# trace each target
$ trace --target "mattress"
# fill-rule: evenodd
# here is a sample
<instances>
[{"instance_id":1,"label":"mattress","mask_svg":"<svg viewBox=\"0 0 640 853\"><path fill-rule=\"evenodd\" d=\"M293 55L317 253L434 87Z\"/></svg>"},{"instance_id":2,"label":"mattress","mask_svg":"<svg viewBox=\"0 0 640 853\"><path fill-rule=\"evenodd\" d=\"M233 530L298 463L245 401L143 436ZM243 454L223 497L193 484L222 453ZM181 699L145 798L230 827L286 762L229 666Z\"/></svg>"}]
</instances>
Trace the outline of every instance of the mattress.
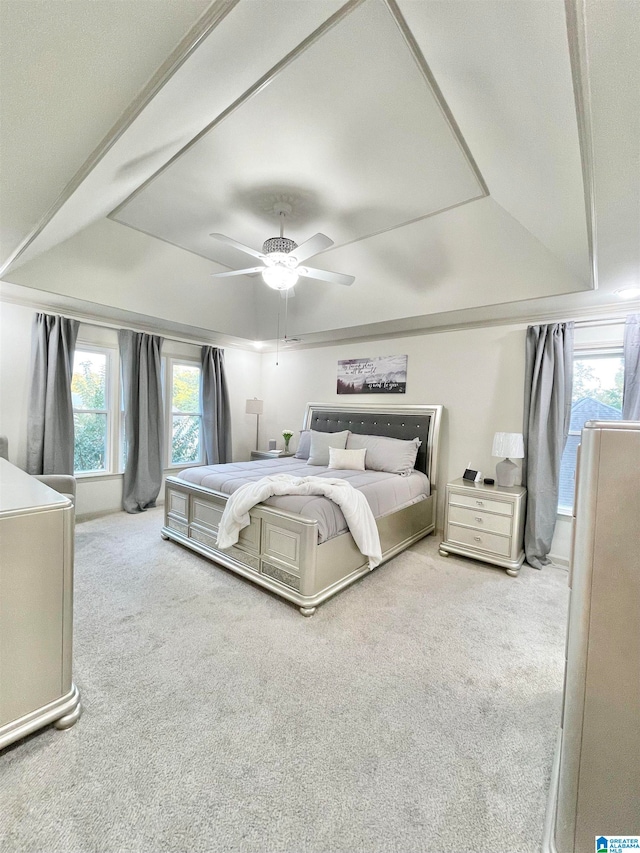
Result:
<instances>
[{"instance_id":1,"label":"mattress","mask_svg":"<svg viewBox=\"0 0 640 853\"><path fill-rule=\"evenodd\" d=\"M315 476L345 479L365 495L375 518L380 518L425 499L430 493L430 484L427 475L417 471L407 476L375 471L336 470L321 466L308 465L305 460L290 457L285 459L265 459L256 461L193 467L180 472L178 478L188 483L229 495L246 483L255 482L268 475L285 474L301 477ZM314 495L304 496L272 496L265 503L270 506L298 514L318 522L318 542L323 542L347 531L347 523L339 507L327 498Z\"/></svg>"}]
</instances>

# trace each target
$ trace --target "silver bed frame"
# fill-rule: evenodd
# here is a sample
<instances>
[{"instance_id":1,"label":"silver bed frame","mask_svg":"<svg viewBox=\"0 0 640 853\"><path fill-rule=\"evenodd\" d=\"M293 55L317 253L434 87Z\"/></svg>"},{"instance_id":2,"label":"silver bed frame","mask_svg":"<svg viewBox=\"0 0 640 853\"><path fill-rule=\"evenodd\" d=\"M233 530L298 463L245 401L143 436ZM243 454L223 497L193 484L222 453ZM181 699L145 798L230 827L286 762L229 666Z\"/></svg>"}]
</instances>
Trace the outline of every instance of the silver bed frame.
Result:
<instances>
[{"instance_id":1,"label":"silver bed frame","mask_svg":"<svg viewBox=\"0 0 640 853\"><path fill-rule=\"evenodd\" d=\"M258 505L250 511L250 524L241 531L237 545L223 551L216 548L217 529L228 495L186 482L176 477L167 477L165 496L165 522L160 535L183 545L297 605L304 616L311 616L320 604L369 572L367 559L361 555L349 531L319 544L317 521L263 504ZM306 408L303 428L331 432L342 430L411 439L419 436L423 441L415 466L430 478L431 492L429 497L377 520L384 562L435 530L439 435L443 409L442 405L378 404L329 404L309 403Z\"/></svg>"}]
</instances>

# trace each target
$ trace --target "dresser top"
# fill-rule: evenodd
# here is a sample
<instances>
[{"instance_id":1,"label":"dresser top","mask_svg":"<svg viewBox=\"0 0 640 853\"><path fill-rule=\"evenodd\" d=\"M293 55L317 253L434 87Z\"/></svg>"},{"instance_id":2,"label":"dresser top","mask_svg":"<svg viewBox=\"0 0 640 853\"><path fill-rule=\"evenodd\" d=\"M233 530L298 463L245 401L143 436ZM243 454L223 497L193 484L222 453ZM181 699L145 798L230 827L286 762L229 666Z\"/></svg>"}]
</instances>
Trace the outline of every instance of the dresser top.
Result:
<instances>
[{"instance_id":1,"label":"dresser top","mask_svg":"<svg viewBox=\"0 0 640 853\"><path fill-rule=\"evenodd\" d=\"M510 495L519 496L525 494L526 488L522 486L505 487L496 485L486 485L481 482L474 482L459 478L448 483L448 487L454 487L457 489L463 488L472 492L476 492L480 491L488 496L492 494L499 495Z\"/></svg>"},{"instance_id":2,"label":"dresser top","mask_svg":"<svg viewBox=\"0 0 640 853\"><path fill-rule=\"evenodd\" d=\"M72 505L68 499L4 459L0 457L0 515L13 515L28 512L41 511L66 507Z\"/></svg>"}]
</instances>

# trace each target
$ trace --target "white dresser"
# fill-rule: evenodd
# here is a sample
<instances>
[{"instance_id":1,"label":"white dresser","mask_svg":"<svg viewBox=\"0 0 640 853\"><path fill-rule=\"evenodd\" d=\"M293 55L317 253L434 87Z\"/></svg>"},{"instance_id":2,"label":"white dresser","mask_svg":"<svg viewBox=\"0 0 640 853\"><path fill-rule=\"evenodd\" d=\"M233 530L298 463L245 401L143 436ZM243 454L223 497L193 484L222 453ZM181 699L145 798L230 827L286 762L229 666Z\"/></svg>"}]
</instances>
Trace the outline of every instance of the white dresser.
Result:
<instances>
[{"instance_id":1,"label":"white dresser","mask_svg":"<svg viewBox=\"0 0 640 853\"><path fill-rule=\"evenodd\" d=\"M440 553L444 556L453 553L473 558L505 568L508 574L516 576L524 560L523 538L526 489L520 486L502 487L458 479L446 485L445 539L440 546Z\"/></svg>"},{"instance_id":2,"label":"white dresser","mask_svg":"<svg viewBox=\"0 0 640 853\"><path fill-rule=\"evenodd\" d=\"M569 575L570 599L563 703L560 734L552 778L543 849L546 853L580 853L593 850L596 837L640 836L640 422L618 421L587 421L583 430L577 469L571 570Z\"/></svg>"},{"instance_id":3,"label":"white dresser","mask_svg":"<svg viewBox=\"0 0 640 853\"><path fill-rule=\"evenodd\" d=\"M43 726L53 723L59 728L67 728L79 718L81 697L72 681L72 661L74 509L71 501L0 457L0 749Z\"/></svg>"}]
</instances>

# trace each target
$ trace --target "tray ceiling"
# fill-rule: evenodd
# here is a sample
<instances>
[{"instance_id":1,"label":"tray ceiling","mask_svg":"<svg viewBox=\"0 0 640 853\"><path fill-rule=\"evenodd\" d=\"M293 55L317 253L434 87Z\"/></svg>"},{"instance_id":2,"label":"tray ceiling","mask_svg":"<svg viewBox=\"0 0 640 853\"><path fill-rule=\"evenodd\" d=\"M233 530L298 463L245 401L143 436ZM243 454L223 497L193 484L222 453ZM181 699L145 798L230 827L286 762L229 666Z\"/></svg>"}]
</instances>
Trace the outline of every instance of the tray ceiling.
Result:
<instances>
[{"instance_id":1,"label":"tray ceiling","mask_svg":"<svg viewBox=\"0 0 640 853\"><path fill-rule=\"evenodd\" d=\"M354 274L357 281L348 289L309 280L298 285L289 309L290 332L318 340L434 324L434 317L456 314L470 322L493 305L497 316L518 316L518 304L564 305L593 287L590 109L584 26L570 2L527 0L509 4L492 0L423 0L311 0L294 6L285 0L218 0L207 10L207 25L187 35L152 87L147 86L41 224L6 265L6 281L118 311L129 311L239 339L273 339L280 299L256 278L210 279L213 272L245 265L246 257L211 240L209 233L218 231L257 249L278 230L273 204L286 200L293 208L284 232L298 242L321 230L336 244L313 260L313 266ZM591 47L604 77L604 54ZM595 89L605 106L610 87ZM621 96L630 101L631 89L622 87ZM634 46L623 46L628 61Z\"/></svg>"}]
</instances>

